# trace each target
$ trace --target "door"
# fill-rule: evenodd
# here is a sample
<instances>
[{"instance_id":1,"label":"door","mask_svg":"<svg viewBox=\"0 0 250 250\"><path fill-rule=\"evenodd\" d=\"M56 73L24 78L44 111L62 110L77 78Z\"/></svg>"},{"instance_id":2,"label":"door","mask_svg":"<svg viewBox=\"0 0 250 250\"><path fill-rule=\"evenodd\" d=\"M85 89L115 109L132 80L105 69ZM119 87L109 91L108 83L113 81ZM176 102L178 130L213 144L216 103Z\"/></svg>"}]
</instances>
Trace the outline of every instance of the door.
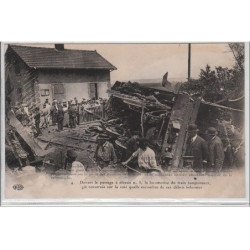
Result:
<instances>
[{"instance_id":1,"label":"door","mask_svg":"<svg viewBox=\"0 0 250 250\"><path fill-rule=\"evenodd\" d=\"M53 88L54 86L53 90L55 91L53 91L54 95L53 97L58 101L65 101L66 96L64 84L60 83L55 83L57 84L53 84Z\"/></svg>"},{"instance_id":2,"label":"door","mask_svg":"<svg viewBox=\"0 0 250 250\"><path fill-rule=\"evenodd\" d=\"M90 99L98 99L98 88L97 83L90 83L89 88L89 95Z\"/></svg>"}]
</instances>

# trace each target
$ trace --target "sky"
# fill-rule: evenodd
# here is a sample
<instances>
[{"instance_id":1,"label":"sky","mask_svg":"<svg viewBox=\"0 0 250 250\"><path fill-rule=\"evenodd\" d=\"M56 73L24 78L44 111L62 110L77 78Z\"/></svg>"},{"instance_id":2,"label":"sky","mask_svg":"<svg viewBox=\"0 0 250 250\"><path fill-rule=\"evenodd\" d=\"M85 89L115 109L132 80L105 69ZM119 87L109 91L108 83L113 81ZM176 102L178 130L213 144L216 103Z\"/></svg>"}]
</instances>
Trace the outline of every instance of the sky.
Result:
<instances>
[{"instance_id":1,"label":"sky","mask_svg":"<svg viewBox=\"0 0 250 250\"><path fill-rule=\"evenodd\" d=\"M188 44L171 44L117 44L65 44L65 49L95 50L117 68L117 70L111 72L111 83L115 82L116 80L123 81L142 79L161 79L166 72L169 72L168 75L170 81L183 81L187 80ZM234 58L226 43L215 43L211 44L191 44L191 77L196 78L199 76L200 70L208 64L213 68L216 66L231 67L234 65ZM32 46L53 47L53 44L32 44Z\"/></svg>"}]
</instances>

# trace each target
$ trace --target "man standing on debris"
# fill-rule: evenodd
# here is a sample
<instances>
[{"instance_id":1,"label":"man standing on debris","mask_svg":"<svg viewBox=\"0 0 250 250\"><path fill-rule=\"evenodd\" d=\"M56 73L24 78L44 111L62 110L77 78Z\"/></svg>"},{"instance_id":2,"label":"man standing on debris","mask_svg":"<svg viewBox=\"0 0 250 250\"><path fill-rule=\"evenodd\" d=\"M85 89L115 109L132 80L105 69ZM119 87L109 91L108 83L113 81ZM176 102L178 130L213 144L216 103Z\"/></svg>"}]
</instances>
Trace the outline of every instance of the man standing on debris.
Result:
<instances>
[{"instance_id":1,"label":"man standing on debris","mask_svg":"<svg viewBox=\"0 0 250 250\"><path fill-rule=\"evenodd\" d=\"M152 149L148 147L148 141L144 138L140 138L139 141L138 146L139 146L138 150L134 152L130 158L126 161L122 163L123 166L127 166L132 159L137 158L138 165L137 169L133 169L136 171L134 172L142 172L146 173L157 172L161 172L161 171L156 161L155 153Z\"/></svg>"},{"instance_id":2,"label":"man standing on debris","mask_svg":"<svg viewBox=\"0 0 250 250\"><path fill-rule=\"evenodd\" d=\"M201 172L204 168L207 163L208 157L208 147L206 141L197 134L198 130L196 125L194 124L190 124L188 127L188 140L187 145L186 156L192 156L193 158L193 163L192 167L195 172Z\"/></svg>"},{"instance_id":3,"label":"man standing on debris","mask_svg":"<svg viewBox=\"0 0 250 250\"><path fill-rule=\"evenodd\" d=\"M97 149L96 147L95 155L94 157L101 168L103 168L109 165L111 165L116 164L117 160L117 157L114 148L113 144L110 142L108 137L103 136L99 136L97 140L98 142Z\"/></svg>"},{"instance_id":4,"label":"man standing on debris","mask_svg":"<svg viewBox=\"0 0 250 250\"><path fill-rule=\"evenodd\" d=\"M55 125L57 121L57 115L58 109L57 100L54 99L52 103L51 111L50 112L52 121L52 125Z\"/></svg>"},{"instance_id":5,"label":"man standing on debris","mask_svg":"<svg viewBox=\"0 0 250 250\"><path fill-rule=\"evenodd\" d=\"M217 130L213 127L209 127L207 131L208 137L208 149L209 155L208 159L209 163L209 167L211 168L211 171L215 171L219 172L222 170L224 159L224 152L223 145L221 140L217 135Z\"/></svg>"},{"instance_id":6,"label":"man standing on debris","mask_svg":"<svg viewBox=\"0 0 250 250\"><path fill-rule=\"evenodd\" d=\"M76 119L75 117L77 125L79 125L80 121L80 109L79 104L81 103L79 103L77 98L75 96L74 99L76 113Z\"/></svg>"},{"instance_id":7,"label":"man standing on debris","mask_svg":"<svg viewBox=\"0 0 250 250\"><path fill-rule=\"evenodd\" d=\"M43 105L43 109L42 111L44 119L44 124L42 124L46 127L47 127L49 126L50 114L51 107L48 100L47 98Z\"/></svg>"},{"instance_id":8,"label":"man standing on debris","mask_svg":"<svg viewBox=\"0 0 250 250\"><path fill-rule=\"evenodd\" d=\"M63 107L60 101L58 104L57 119L58 127L58 131L62 131L63 129L64 114Z\"/></svg>"},{"instance_id":9,"label":"man standing on debris","mask_svg":"<svg viewBox=\"0 0 250 250\"><path fill-rule=\"evenodd\" d=\"M39 135L43 134L42 133L40 129L40 122L41 116L40 111L38 107L37 108L36 106L35 111L34 117L36 130L37 132L35 136L36 137Z\"/></svg>"},{"instance_id":10,"label":"man standing on debris","mask_svg":"<svg viewBox=\"0 0 250 250\"><path fill-rule=\"evenodd\" d=\"M86 102L85 98L82 98L81 106L80 110L81 108L81 113L82 119L81 119L84 123L86 120L86 111L85 110Z\"/></svg>"},{"instance_id":11,"label":"man standing on debris","mask_svg":"<svg viewBox=\"0 0 250 250\"><path fill-rule=\"evenodd\" d=\"M75 96L74 98L74 104L77 105L78 105L78 100Z\"/></svg>"},{"instance_id":12,"label":"man standing on debris","mask_svg":"<svg viewBox=\"0 0 250 250\"><path fill-rule=\"evenodd\" d=\"M76 110L76 106L75 104L71 102L71 103L68 110L69 118L69 127L71 128L75 128L76 126L76 118L77 114Z\"/></svg>"}]
</instances>

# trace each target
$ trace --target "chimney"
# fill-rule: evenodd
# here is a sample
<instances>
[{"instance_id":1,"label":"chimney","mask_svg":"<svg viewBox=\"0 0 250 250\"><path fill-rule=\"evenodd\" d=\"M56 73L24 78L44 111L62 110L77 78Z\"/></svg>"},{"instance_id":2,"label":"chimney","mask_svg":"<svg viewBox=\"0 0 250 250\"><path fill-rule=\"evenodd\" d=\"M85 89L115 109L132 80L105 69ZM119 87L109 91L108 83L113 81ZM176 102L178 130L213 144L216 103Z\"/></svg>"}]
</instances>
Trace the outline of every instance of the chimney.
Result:
<instances>
[{"instance_id":1,"label":"chimney","mask_svg":"<svg viewBox=\"0 0 250 250\"><path fill-rule=\"evenodd\" d=\"M59 51L63 51L64 49L64 44L55 44L55 49Z\"/></svg>"}]
</instances>

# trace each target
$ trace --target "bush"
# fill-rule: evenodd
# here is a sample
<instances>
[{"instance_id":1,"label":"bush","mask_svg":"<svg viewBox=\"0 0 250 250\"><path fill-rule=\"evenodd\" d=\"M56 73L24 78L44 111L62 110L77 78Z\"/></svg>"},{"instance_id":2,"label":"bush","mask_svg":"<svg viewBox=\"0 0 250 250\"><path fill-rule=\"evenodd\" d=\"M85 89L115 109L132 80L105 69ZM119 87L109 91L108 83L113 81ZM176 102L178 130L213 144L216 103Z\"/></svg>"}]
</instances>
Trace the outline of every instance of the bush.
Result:
<instances>
[{"instance_id":1,"label":"bush","mask_svg":"<svg viewBox=\"0 0 250 250\"><path fill-rule=\"evenodd\" d=\"M198 96L202 97L206 101L213 102L217 102L221 100L229 98L233 99L243 94L244 88L244 71L235 66L233 69L225 68L220 66L215 68L213 71L208 64L205 69L201 69L200 76L199 74L199 79L191 79L190 81L186 82L181 85L180 91L184 91L188 93L193 96Z\"/></svg>"}]
</instances>

